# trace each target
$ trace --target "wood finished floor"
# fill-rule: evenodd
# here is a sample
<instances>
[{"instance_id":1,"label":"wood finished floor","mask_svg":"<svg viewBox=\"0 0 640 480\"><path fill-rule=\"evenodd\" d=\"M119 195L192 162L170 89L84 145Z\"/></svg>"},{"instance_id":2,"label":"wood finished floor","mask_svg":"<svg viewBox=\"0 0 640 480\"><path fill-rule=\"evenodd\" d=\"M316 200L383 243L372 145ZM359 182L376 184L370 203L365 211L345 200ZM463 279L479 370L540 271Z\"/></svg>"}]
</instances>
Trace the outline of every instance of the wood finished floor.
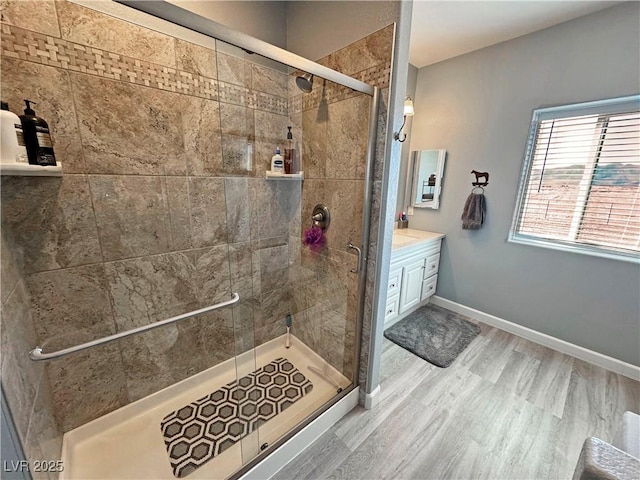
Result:
<instances>
[{"instance_id":1,"label":"wood finished floor","mask_svg":"<svg viewBox=\"0 0 640 480\"><path fill-rule=\"evenodd\" d=\"M329 479L571 479L584 439L592 435L611 442L625 410L640 411L640 383L480 323L481 333L449 368L444 369L434 366L385 339L381 365L381 402L370 411L357 407L272 478L279 480Z\"/></svg>"}]
</instances>

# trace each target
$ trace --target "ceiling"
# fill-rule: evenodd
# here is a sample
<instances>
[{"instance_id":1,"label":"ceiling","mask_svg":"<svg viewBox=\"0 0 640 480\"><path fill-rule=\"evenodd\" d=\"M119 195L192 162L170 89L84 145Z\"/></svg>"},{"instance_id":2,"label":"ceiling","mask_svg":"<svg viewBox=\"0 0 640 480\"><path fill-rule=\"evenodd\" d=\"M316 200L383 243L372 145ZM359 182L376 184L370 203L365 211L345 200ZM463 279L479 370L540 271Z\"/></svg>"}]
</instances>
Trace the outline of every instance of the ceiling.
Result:
<instances>
[{"instance_id":1,"label":"ceiling","mask_svg":"<svg viewBox=\"0 0 640 480\"><path fill-rule=\"evenodd\" d=\"M450 58L514 38L610 7L621 2L615 1L548 1L544 0L532 1L449 1L415 0L413 4L413 13L410 50L410 63L419 68Z\"/></svg>"}]
</instances>

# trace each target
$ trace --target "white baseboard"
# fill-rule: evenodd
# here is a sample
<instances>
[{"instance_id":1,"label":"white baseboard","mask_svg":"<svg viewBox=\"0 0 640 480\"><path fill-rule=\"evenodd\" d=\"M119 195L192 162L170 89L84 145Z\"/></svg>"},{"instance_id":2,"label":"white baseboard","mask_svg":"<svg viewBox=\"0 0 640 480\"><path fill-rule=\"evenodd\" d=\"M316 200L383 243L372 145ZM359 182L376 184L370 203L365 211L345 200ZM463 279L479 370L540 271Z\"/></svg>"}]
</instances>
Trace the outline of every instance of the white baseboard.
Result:
<instances>
[{"instance_id":1,"label":"white baseboard","mask_svg":"<svg viewBox=\"0 0 640 480\"><path fill-rule=\"evenodd\" d=\"M373 391L373 392L365 394L365 398L364 407L365 409L369 410L373 408L379 404L380 399L381 388L379 384Z\"/></svg>"},{"instance_id":2,"label":"white baseboard","mask_svg":"<svg viewBox=\"0 0 640 480\"><path fill-rule=\"evenodd\" d=\"M291 438L271 454L241 477L241 480L248 480L269 479L309 446L339 420L358 405L359 397L359 386L351 392L316 419Z\"/></svg>"},{"instance_id":3,"label":"white baseboard","mask_svg":"<svg viewBox=\"0 0 640 480\"><path fill-rule=\"evenodd\" d=\"M622 361L571 343L508 321L503 319L449 300L436 295L430 298L432 303L455 312L469 317L486 324L547 347L622 375L637 381L640 380L640 367Z\"/></svg>"}]
</instances>

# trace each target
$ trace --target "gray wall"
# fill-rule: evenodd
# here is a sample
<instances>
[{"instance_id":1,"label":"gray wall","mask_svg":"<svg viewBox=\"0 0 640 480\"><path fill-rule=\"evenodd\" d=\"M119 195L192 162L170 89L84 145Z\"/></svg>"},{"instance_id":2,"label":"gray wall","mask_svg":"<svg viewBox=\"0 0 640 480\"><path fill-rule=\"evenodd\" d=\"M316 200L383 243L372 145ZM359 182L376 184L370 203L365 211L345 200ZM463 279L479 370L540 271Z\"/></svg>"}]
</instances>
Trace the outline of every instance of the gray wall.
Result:
<instances>
[{"instance_id":1,"label":"gray wall","mask_svg":"<svg viewBox=\"0 0 640 480\"><path fill-rule=\"evenodd\" d=\"M420 69L418 77L411 149L442 147L448 151L440 211L417 211L410 221L411 227L445 232L437 295L635 365L640 365L640 266L630 263L507 243L531 113L537 107L573 103L638 93L640 74L640 3L626 3L557 26ZM484 227L478 232L462 231L460 217L465 200L471 189L471 169L490 172L491 180L486 192L488 214Z\"/></svg>"},{"instance_id":2,"label":"gray wall","mask_svg":"<svg viewBox=\"0 0 640 480\"><path fill-rule=\"evenodd\" d=\"M406 189L406 180L410 155L412 138L411 137L413 121L413 117L407 117L405 129L405 133L407 133L407 139L402 145L400 171L396 204L396 214L402 211L407 211L407 206L405 201ZM409 96L415 101L416 88L418 73L418 68L409 63L406 91L405 96Z\"/></svg>"},{"instance_id":3,"label":"gray wall","mask_svg":"<svg viewBox=\"0 0 640 480\"><path fill-rule=\"evenodd\" d=\"M287 38L286 1L222 1L200 0L168 0L172 3L222 24L282 48L287 48Z\"/></svg>"},{"instance_id":4,"label":"gray wall","mask_svg":"<svg viewBox=\"0 0 640 480\"><path fill-rule=\"evenodd\" d=\"M397 21L399 14L399 2L395 1L289 1L287 5L287 48L292 52L313 60L317 60L382 28Z\"/></svg>"}]
</instances>

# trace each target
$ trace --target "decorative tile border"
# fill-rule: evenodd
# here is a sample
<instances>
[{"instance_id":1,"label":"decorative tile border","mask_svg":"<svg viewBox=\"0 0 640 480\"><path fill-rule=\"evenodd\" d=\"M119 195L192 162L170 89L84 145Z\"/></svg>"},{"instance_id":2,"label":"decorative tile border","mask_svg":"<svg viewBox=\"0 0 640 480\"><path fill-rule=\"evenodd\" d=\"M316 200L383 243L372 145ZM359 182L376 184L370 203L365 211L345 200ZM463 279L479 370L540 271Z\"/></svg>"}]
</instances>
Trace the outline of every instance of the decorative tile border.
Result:
<instances>
[{"instance_id":1,"label":"decorative tile border","mask_svg":"<svg viewBox=\"0 0 640 480\"><path fill-rule=\"evenodd\" d=\"M3 56L88 74L144 86L253 108L283 115L288 115L288 102L286 98L259 92L240 86L186 71L164 66L87 46L2 23L1 30L1 52Z\"/></svg>"}]
</instances>

